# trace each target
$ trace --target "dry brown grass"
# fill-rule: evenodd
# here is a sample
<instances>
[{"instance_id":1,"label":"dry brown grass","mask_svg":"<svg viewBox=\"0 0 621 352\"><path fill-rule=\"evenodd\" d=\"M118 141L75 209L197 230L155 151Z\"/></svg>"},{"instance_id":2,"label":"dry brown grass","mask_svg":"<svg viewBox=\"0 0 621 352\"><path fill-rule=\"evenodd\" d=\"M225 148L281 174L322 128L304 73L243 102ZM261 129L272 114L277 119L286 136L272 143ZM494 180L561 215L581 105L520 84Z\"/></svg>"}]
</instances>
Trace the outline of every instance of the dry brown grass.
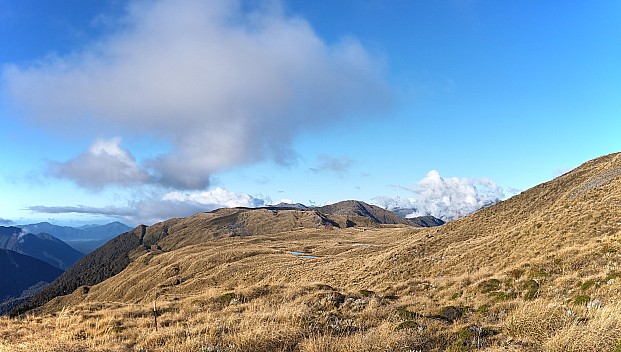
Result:
<instances>
[{"instance_id":1,"label":"dry brown grass","mask_svg":"<svg viewBox=\"0 0 621 352\"><path fill-rule=\"evenodd\" d=\"M64 350L123 351L127 350L144 351L394 351L443 349L447 336L440 328L447 324L422 317L413 327L397 328L406 318L400 317L398 304L385 298L343 294L320 285L304 287L288 286L250 288L231 295L226 292L212 292L191 298L160 301L159 330L155 331L148 305L120 304L85 304L62 310L55 315L31 316L13 320L1 319L0 329L4 337L0 346L1 351L60 351Z\"/></svg>"},{"instance_id":2,"label":"dry brown grass","mask_svg":"<svg viewBox=\"0 0 621 352\"><path fill-rule=\"evenodd\" d=\"M499 204L435 229L384 227L329 229L317 225L317 218L291 213L279 220L276 227L249 237L228 237L208 232L203 226L213 214L173 220L151 227L153 237L166 228L169 236L158 243L162 250L134 252L134 261L121 273L91 288L86 295L81 291L53 300L36 314L15 319L0 318L0 351L463 351L474 350L497 351L611 351L618 347L621 334L621 262L621 171L621 155L615 154L587 163L578 169ZM273 212L244 213L221 211L222 216L242 216L254 232L266 228L274 218ZM156 296L160 307L160 329L155 333L150 306ZM290 254L293 250L308 253L318 258L302 259Z\"/></svg>"}]
</instances>

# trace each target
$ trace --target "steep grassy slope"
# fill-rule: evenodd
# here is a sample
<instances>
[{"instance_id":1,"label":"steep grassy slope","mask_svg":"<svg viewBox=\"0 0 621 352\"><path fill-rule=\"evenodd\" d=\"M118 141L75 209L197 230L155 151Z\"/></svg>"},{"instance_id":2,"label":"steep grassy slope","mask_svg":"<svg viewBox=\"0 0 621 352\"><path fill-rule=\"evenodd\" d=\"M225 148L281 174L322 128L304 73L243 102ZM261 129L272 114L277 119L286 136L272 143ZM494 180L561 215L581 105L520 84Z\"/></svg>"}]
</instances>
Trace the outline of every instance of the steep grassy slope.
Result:
<instances>
[{"instance_id":1,"label":"steep grassy slope","mask_svg":"<svg viewBox=\"0 0 621 352\"><path fill-rule=\"evenodd\" d=\"M4 346L36 347L36 341L44 333L59 350L86 347L92 350L335 351L487 350L492 351L611 351L621 347L621 267L621 154L613 154L590 161L573 171L498 204L437 228L363 226L344 228L326 226L320 215L300 218L300 214L289 213L281 218L267 209L259 212L228 209L184 219L175 219L152 226L143 239L154 245L140 246L128 255L133 259L122 272L94 286L53 300L39 310L40 317L0 321L1 332L19 328L30 333L7 333ZM156 332L148 309L155 298L160 304L160 329Z\"/></svg>"},{"instance_id":2,"label":"steep grassy slope","mask_svg":"<svg viewBox=\"0 0 621 352\"><path fill-rule=\"evenodd\" d=\"M103 281L112 276L117 274L127 267L130 262L129 253L133 250L142 245L142 240L145 233L145 226L140 226L130 232L121 235L111 240L101 247L92 253L82 258L59 277L55 279L52 283L32 297L28 301L17 307L11 313L12 315L20 314L37 307L60 295L65 295L71 293L79 287L87 285L93 285Z\"/></svg>"},{"instance_id":3,"label":"steep grassy slope","mask_svg":"<svg viewBox=\"0 0 621 352\"><path fill-rule=\"evenodd\" d=\"M0 249L0 314L4 314L13 306L26 299L30 293L25 291L39 287L52 281L57 277L62 274L62 270L52 266L47 263L32 257L15 252L10 250Z\"/></svg>"}]
</instances>

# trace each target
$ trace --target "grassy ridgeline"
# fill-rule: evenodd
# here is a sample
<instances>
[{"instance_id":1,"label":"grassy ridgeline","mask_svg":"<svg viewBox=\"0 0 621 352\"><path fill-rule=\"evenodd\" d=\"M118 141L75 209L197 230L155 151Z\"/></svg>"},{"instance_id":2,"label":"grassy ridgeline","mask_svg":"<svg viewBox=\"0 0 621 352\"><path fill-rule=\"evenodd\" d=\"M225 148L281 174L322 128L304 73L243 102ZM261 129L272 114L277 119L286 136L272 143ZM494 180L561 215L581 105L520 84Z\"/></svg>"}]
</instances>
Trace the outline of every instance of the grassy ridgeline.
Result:
<instances>
[{"instance_id":1,"label":"grassy ridgeline","mask_svg":"<svg viewBox=\"0 0 621 352\"><path fill-rule=\"evenodd\" d=\"M283 212L280 219L270 211L221 212L234 222L202 215L153 226L154 244L130 254L131 261L122 272L100 283L48 302L39 312L16 319L0 318L0 351L80 351L391 351L464 351L477 349L491 351L610 351L620 347L621 323L621 230L621 155L613 154L588 162L575 170L503 202L437 228L426 229L365 224L346 228L327 226L309 214ZM157 296L159 308L159 331L154 330L151 306ZM290 252L306 253L318 258L299 258ZM244 231L235 236L221 235L234 231Z\"/></svg>"}]
</instances>

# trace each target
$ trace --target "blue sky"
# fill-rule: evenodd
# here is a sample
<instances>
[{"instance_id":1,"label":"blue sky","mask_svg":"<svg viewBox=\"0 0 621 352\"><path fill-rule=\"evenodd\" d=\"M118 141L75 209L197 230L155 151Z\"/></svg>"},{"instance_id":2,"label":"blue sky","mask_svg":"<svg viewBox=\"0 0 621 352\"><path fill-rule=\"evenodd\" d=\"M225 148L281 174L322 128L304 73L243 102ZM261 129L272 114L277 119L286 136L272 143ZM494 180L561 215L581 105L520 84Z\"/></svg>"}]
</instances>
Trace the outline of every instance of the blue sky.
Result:
<instances>
[{"instance_id":1,"label":"blue sky","mask_svg":"<svg viewBox=\"0 0 621 352\"><path fill-rule=\"evenodd\" d=\"M133 225L225 206L256 206L287 200L316 205L347 199L357 199L388 207L406 207L450 219L550 179L596 156L619 151L621 124L621 24L620 2L460 1L220 1L164 0L158 1L0 0L0 191L0 223L46 221L66 224L120 220Z\"/></svg>"}]
</instances>

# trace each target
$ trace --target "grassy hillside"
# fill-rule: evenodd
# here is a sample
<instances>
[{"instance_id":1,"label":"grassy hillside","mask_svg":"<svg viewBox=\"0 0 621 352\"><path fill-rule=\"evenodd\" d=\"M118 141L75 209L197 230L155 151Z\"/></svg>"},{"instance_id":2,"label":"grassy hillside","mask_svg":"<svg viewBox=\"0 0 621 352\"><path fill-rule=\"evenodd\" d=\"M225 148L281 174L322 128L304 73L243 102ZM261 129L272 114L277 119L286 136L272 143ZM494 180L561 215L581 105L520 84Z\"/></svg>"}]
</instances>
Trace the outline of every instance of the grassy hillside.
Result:
<instances>
[{"instance_id":1,"label":"grassy hillside","mask_svg":"<svg viewBox=\"0 0 621 352\"><path fill-rule=\"evenodd\" d=\"M150 227L144 238L145 244L130 253L131 261L124 270L102 282L53 300L34 313L15 319L0 319L0 350L115 351L455 351L613 351L621 348L621 267L621 154L613 154L590 161L573 171L489 208L436 228L363 224L351 228L331 226L318 214L260 211L227 209L183 219L173 219ZM151 309L155 299L159 306L158 328L156 332Z\"/></svg>"}]
</instances>

